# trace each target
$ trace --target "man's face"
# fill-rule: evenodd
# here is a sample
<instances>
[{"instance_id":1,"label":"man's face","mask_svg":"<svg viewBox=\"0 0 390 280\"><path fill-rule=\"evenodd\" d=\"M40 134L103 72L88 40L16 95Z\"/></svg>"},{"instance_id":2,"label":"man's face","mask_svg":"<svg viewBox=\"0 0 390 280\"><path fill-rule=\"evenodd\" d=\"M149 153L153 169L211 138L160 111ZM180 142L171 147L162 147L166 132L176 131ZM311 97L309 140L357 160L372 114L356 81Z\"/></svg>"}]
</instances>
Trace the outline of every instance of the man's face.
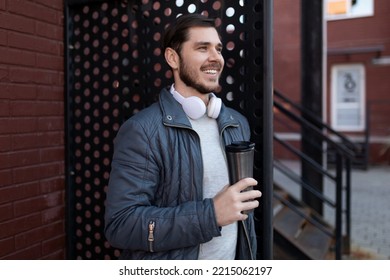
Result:
<instances>
[{"instance_id":1,"label":"man's face","mask_svg":"<svg viewBox=\"0 0 390 280\"><path fill-rule=\"evenodd\" d=\"M180 61L178 71L180 80L187 86L202 94L213 92L217 90L219 86L219 80L224 64L224 60L221 53L222 49L222 45L217 32L214 28L206 27L194 27L189 30L189 40L183 43L180 54Z\"/></svg>"}]
</instances>

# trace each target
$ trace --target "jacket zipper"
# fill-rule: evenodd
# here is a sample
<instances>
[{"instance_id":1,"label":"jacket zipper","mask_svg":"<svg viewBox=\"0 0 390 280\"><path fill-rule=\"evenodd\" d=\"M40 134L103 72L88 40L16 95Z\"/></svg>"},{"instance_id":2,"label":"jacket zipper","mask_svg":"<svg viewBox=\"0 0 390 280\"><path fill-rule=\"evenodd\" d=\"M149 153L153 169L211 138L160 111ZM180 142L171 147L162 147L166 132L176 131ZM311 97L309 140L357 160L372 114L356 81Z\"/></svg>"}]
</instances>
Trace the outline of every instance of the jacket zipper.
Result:
<instances>
[{"instance_id":1,"label":"jacket zipper","mask_svg":"<svg viewBox=\"0 0 390 280\"><path fill-rule=\"evenodd\" d=\"M149 248L150 252L154 252L153 246L154 240L154 235L155 223L154 221L150 221L148 226L149 232L148 236Z\"/></svg>"}]
</instances>

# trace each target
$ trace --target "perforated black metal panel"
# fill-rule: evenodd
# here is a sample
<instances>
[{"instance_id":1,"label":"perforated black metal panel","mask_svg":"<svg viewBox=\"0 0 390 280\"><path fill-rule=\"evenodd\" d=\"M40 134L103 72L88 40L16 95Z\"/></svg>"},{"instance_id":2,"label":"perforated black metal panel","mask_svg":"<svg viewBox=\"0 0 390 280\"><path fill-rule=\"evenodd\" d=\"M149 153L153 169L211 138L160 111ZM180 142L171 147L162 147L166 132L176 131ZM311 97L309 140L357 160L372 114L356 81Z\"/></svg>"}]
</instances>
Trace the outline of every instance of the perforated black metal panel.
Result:
<instances>
[{"instance_id":1,"label":"perforated black metal panel","mask_svg":"<svg viewBox=\"0 0 390 280\"><path fill-rule=\"evenodd\" d=\"M213 1L209 0L193 1L157 1L144 0L140 1L81 1L83 5L71 0L65 5L66 13L67 102L68 202L68 257L79 259L109 259L118 257L120 251L110 247L104 236L104 204L113 148L113 140L122 122L129 117L152 103L161 89L171 83L171 73L161 54L160 41L165 26L181 13L195 12L206 14L217 19L225 46L223 53L226 63L219 94L227 105L236 108L247 116L252 127L253 141L261 144L262 126L263 75L262 71L263 57L262 31L263 25L261 18L262 4L255 1ZM262 165L261 156L257 150L255 168L261 171ZM261 172L256 172L255 176L261 182Z\"/></svg>"}]
</instances>

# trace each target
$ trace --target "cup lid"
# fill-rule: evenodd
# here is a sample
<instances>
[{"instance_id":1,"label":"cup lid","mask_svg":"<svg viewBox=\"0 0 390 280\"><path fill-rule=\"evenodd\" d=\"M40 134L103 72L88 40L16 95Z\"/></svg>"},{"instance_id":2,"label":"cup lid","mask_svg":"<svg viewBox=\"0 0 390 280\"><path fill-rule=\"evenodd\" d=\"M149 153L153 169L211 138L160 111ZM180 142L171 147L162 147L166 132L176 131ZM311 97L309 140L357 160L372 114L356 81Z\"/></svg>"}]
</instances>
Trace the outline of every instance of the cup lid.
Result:
<instances>
[{"instance_id":1,"label":"cup lid","mask_svg":"<svg viewBox=\"0 0 390 280\"><path fill-rule=\"evenodd\" d=\"M255 143L248 141L233 141L231 144L226 146L225 149L228 152L241 152L250 151L254 149L255 145Z\"/></svg>"}]
</instances>

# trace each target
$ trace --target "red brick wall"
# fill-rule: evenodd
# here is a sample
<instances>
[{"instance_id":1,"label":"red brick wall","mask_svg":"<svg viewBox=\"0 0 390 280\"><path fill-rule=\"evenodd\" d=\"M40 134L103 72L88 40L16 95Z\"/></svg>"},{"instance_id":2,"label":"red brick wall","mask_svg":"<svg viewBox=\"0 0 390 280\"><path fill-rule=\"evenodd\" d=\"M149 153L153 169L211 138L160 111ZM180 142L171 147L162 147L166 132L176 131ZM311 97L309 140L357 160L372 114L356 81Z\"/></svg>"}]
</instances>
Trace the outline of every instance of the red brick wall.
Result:
<instances>
[{"instance_id":1,"label":"red brick wall","mask_svg":"<svg viewBox=\"0 0 390 280\"><path fill-rule=\"evenodd\" d=\"M0 0L0 259L63 259L65 255L64 202L64 75L63 52L63 0Z\"/></svg>"},{"instance_id":2,"label":"red brick wall","mask_svg":"<svg viewBox=\"0 0 390 280\"><path fill-rule=\"evenodd\" d=\"M294 101L300 102L300 85L301 81L300 74L301 63L300 50L300 0L291 0L287 1L281 0L275 0L274 3L274 71L274 87L278 90Z\"/></svg>"}]
</instances>

